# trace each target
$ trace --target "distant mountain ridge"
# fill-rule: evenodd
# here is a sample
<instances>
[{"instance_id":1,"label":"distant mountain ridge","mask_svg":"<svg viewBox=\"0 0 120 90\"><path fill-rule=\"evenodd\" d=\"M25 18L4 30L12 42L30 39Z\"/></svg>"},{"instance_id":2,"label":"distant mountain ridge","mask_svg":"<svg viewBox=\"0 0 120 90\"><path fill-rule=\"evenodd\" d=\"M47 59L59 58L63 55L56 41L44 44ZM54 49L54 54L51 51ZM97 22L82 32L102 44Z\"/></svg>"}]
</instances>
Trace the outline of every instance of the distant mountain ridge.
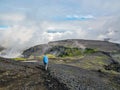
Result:
<instances>
[{"instance_id":1,"label":"distant mountain ridge","mask_svg":"<svg viewBox=\"0 0 120 90\"><path fill-rule=\"evenodd\" d=\"M109 42L105 41L91 40L74 39L68 39L66 40L62 40L49 42L48 44L43 44L32 47L24 51L23 54L25 57L29 57L31 55L39 56L44 54L45 53L57 55L64 52L64 49L65 51L67 47L67 49L70 48L75 49L73 48L83 49L83 50L87 48L94 49L99 50L97 51L110 52L108 53L115 52L120 52L120 44Z\"/></svg>"}]
</instances>

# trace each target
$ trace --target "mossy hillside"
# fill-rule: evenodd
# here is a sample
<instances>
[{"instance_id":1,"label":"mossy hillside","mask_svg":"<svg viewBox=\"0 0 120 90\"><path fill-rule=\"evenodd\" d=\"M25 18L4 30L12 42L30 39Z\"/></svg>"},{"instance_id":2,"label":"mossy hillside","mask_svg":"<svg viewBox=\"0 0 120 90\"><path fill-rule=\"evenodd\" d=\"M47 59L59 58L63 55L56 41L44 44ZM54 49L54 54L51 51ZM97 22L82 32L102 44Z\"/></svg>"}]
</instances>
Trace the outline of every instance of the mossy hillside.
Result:
<instances>
[{"instance_id":1,"label":"mossy hillside","mask_svg":"<svg viewBox=\"0 0 120 90\"><path fill-rule=\"evenodd\" d=\"M98 51L97 49L87 48L83 51L83 54L90 54L94 53Z\"/></svg>"},{"instance_id":2,"label":"mossy hillside","mask_svg":"<svg viewBox=\"0 0 120 90\"><path fill-rule=\"evenodd\" d=\"M53 58L59 57L63 58L70 57L79 57L83 56L87 54L91 54L97 52L97 50L95 49L88 48L82 49L77 47L63 46L54 46L52 47L45 52L48 56L48 57ZM29 59L33 59L37 57L37 59L42 57L43 53L42 55L36 54L33 55L33 54L29 56Z\"/></svg>"},{"instance_id":3,"label":"mossy hillside","mask_svg":"<svg viewBox=\"0 0 120 90\"><path fill-rule=\"evenodd\" d=\"M82 56L82 53L80 49L76 48L67 48L61 53L60 53L58 57L71 57L78 56Z\"/></svg>"},{"instance_id":4,"label":"mossy hillside","mask_svg":"<svg viewBox=\"0 0 120 90\"><path fill-rule=\"evenodd\" d=\"M71 47L59 46L55 46L53 47L46 52L49 54L53 54L58 57L69 57L82 56L86 54L91 54L97 52L97 51L98 50L89 48L83 49L75 47Z\"/></svg>"},{"instance_id":5,"label":"mossy hillside","mask_svg":"<svg viewBox=\"0 0 120 90\"><path fill-rule=\"evenodd\" d=\"M102 66L107 65L110 63L110 62L108 57L106 56L84 56L84 57L75 63L74 64L75 60L74 59L73 63L69 64L75 66L86 69L92 69L90 70L94 69L93 70L103 69L104 67Z\"/></svg>"},{"instance_id":6,"label":"mossy hillside","mask_svg":"<svg viewBox=\"0 0 120 90\"><path fill-rule=\"evenodd\" d=\"M95 70L104 69L104 66L110 64L110 62L109 57L104 55L100 56L99 55L97 56L91 55L93 56L89 55L85 55L87 56L83 56L79 57L81 56L77 57L57 57L53 60L54 59L51 59L52 63L53 61L58 64L65 64L79 67L85 69Z\"/></svg>"}]
</instances>

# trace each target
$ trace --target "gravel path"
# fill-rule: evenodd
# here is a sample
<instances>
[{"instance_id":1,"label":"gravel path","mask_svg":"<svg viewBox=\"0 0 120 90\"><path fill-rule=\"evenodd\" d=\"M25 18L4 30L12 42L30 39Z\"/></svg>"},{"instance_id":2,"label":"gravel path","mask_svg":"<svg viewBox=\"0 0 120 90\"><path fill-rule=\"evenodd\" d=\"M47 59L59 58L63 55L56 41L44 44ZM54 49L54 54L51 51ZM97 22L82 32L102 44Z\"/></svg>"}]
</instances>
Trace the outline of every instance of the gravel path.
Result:
<instances>
[{"instance_id":1,"label":"gravel path","mask_svg":"<svg viewBox=\"0 0 120 90\"><path fill-rule=\"evenodd\" d=\"M52 75L53 76L57 78L58 78L58 80L62 83L66 84L69 89L70 90L120 90L120 82L117 82L116 85L118 85L117 89L116 86L113 86L113 84L114 83L112 80L113 77L110 77L112 76L104 73L102 73L98 71L94 71L86 70L71 66L59 64L60 65L54 64L50 66L50 72ZM120 80L120 77L118 76L117 80ZM110 82L113 82L113 83L112 83Z\"/></svg>"}]
</instances>

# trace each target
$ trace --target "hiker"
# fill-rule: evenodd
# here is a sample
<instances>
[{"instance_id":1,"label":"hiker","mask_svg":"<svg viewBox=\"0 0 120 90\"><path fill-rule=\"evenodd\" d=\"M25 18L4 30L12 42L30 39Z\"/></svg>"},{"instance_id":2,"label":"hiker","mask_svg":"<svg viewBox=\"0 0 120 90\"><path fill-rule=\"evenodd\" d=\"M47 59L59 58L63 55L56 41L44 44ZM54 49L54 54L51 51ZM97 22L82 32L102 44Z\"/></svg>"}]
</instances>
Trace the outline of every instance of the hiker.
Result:
<instances>
[{"instance_id":1,"label":"hiker","mask_svg":"<svg viewBox=\"0 0 120 90\"><path fill-rule=\"evenodd\" d=\"M47 55L46 57L46 53L43 58L43 61L45 68L46 71L48 67L48 60L49 62Z\"/></svg>"}]
</instances>

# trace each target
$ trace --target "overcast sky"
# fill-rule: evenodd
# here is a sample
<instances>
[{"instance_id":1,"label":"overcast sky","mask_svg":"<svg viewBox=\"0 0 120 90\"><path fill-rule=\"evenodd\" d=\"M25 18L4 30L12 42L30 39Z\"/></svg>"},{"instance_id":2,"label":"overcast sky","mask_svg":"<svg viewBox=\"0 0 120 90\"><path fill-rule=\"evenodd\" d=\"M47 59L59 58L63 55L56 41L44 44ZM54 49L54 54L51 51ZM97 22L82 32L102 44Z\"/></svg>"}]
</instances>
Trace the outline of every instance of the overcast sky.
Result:
<instances>
[{"instance_id":1,"label":"overcast sky","mask_svg":"<svg viewBox=\"0 0 120 90\"><path fill-rule=\"evenodd\" d=\"M24 49L29 47L32 46L43 43L46 43L53 40L70 39L84 39L99 40L103 40L104 38L108 38L112 39L109 41L120 43L120 0L0 0L0 45L6 48L8 48L3 52L7 53L6 52L10 51L9 54L10 54L15 51L17 52Z\"/></svg>"}]
</instances>

